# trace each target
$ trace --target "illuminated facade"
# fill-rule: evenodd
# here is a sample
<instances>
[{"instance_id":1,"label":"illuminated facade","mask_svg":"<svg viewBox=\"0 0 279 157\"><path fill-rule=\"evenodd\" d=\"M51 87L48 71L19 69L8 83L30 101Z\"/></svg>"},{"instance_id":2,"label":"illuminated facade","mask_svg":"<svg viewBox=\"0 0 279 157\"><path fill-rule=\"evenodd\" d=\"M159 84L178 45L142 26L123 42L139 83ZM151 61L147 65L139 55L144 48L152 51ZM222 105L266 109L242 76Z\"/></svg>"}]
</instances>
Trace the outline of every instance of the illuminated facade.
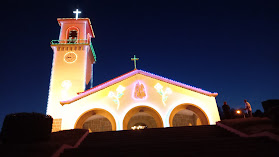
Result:
<instances>
[{"instance_id":1,"label":"illuminated facade","mask_svg":"<svg viewBox=\"0 0 279 157\"><path fill-rule=\"evenodd\" d=\"M204 125L213 124L220 119L215 98L219 94L213 93L172 80L141 70L136 69L102 84L85 91L85 87L92 80L93 66L96 60L96 56L90 39L95 37L89 18L65 18L57 20L61 28L59 40L55 40L51 42L51 46L54 52L47 110L47 114L51 115L54 120L53 127L53 131L77 128L86 128L92 131L100 131L119 130L136 128L155 127L166 127L192 125Z\"/></svg>"}]
</instances>

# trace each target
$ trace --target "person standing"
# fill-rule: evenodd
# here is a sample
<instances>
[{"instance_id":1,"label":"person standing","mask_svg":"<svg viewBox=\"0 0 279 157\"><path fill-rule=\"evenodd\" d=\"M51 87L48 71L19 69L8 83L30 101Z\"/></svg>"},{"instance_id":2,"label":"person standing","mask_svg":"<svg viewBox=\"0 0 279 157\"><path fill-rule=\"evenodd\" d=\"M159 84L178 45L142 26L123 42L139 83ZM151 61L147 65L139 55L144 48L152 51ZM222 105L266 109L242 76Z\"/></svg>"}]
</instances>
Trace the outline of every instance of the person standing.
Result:
<instances>
[{"instance_id":1,"label":"person standing","mask_svg":"<svg viewBox=\"0 0 279 157\"><path fill-rule=\"evenodd\" d=\"M222 107L225 119L231 119L230 108L230 106L226 103L228 102L224 102L223 106Z\"/></svg>"},{"instance_id":2,"label":"person standing","mask_svg":"<svg viewBox=\"0 0 279 157\"><path fill-rule=\"evenodd\" d=\"M245 99L244 101L245 105L245 108L244 111L245 109L248 115L248 117L253 117L252 114L252 109L250 103Z\"/></svg>"}]
</instances>

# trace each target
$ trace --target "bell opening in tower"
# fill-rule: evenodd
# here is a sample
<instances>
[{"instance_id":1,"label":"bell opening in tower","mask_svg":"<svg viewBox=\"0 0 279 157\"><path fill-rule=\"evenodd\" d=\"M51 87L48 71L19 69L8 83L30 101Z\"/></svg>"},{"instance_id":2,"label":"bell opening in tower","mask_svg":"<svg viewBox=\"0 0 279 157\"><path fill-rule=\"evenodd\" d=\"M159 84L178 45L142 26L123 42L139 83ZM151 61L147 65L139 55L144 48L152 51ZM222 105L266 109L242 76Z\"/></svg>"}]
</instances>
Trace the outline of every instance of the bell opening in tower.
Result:
<instances>
[{"instance_id":1,"label":"bell opening in tower","mask_svg":"<svg viewBox=\"0 0 279 157\"><path fill-rule=\"evenodd\" d=\"M68 43L76 43L77 41L77 34L78 34L77 30L72 30L70 31L69 32L69 36Z\"/></svg>"}]
</instances>

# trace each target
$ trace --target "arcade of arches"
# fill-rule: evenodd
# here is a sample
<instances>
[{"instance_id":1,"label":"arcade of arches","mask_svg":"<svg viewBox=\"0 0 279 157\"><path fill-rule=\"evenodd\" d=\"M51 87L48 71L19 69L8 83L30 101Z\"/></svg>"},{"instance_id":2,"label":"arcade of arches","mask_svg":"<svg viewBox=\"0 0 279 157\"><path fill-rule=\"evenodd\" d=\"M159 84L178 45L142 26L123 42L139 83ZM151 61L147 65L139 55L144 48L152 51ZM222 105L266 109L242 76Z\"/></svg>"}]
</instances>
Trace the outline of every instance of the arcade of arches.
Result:
<instances>
[{"instance_id":1,"label":"arcade of arches","mask_svg":"<svg viewBox=\"0 0 279 157\"><path fill-rule=\"evenodd\" d=\"M116 123L114 118L108 111L101 109L93 109L81 115L76 123L76 128L80 128L87 129L91 132L112 131L116 130ZM146 126L147 128L151 128L164 127L162 118L158 112L154 109L150 107L146 106L138 106L128 111L123 120L123 129L128 130L135 126L141 125L142 126ZM209 122L207 117L202 110L195 106L190 104L182 104L173 109L169 117L170 127L188 126L203 125L208 125Z\"/></svg>"}]
</instances>

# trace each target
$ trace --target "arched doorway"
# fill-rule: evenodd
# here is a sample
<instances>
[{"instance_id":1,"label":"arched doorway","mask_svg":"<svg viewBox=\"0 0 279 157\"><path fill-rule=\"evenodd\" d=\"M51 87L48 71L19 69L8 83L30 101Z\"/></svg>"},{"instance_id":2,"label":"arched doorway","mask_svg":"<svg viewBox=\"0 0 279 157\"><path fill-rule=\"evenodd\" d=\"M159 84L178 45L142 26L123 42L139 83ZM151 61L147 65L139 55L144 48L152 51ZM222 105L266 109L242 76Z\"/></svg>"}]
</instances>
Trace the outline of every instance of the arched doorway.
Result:
<instances>
[{"instance_id":1,"label":"arched doorway","mask_svg":"<svg viewBox=\"0 0 279 157\"><path fill-rule=\"evenodd\" d=\"M133 108L129 111L127 113L124 118L123 123L123 128L124 130L128 130L132 128L131 127L138 125L143 125L149 127L147 128L152 128L163 127L163 122L161 117L159 113L154 109L150 107L146 106L138 106L134 108Z\"/></svg>"},{"instance_id":2,"label":"arched doorway","mask_svg":"<svg viewBox=\"0 0 279 157\"><path fill-rule=\"evenodd\" d=\"M191 104L181 104L174 108L171 113L169 118L169 122L171 127L182 126L187 126L204 125L209 125L209 121L207 116L204 111L199 108L198 106Z\"/></svg>"},{"instance_id":3,"label":"arched doorway","mask_svg":"<svg viewBox=\"0 0 279 157\"><path fill-rule=\"evenodd\" d=\"M109 131L115 131L116 129L116 122L113 116L107 111L103 109L94 109L87 111L80 116L76 122L75 127L75 128L79 128L88 129L92 132Z\"/></svg>"},{"instance_id":4,"label":"arched doorway","mask_svg":"<svg viewBox=\"0 0 279 157\"><path fill-rule=\"evenodd\" d=\"M149 114L145 112L139 112L135 114L130 118L127 128L128 130L135 126L143 126L149 128L157 128L157 125L155 119Z\"/></svg>"},{"instance_id":5,"label":"arched doorway","mask_svg":"<svg viewBox=\"0 0 279 157\"><path fill-rule=\"evenodd\" d=\"M99 132L108 131L112 131L112 126L109 120L105 117L101 115L93 115L87 119L84 123L82 127L83 129L87 129L91 132Z\"/></svg>"}]
</instances>

